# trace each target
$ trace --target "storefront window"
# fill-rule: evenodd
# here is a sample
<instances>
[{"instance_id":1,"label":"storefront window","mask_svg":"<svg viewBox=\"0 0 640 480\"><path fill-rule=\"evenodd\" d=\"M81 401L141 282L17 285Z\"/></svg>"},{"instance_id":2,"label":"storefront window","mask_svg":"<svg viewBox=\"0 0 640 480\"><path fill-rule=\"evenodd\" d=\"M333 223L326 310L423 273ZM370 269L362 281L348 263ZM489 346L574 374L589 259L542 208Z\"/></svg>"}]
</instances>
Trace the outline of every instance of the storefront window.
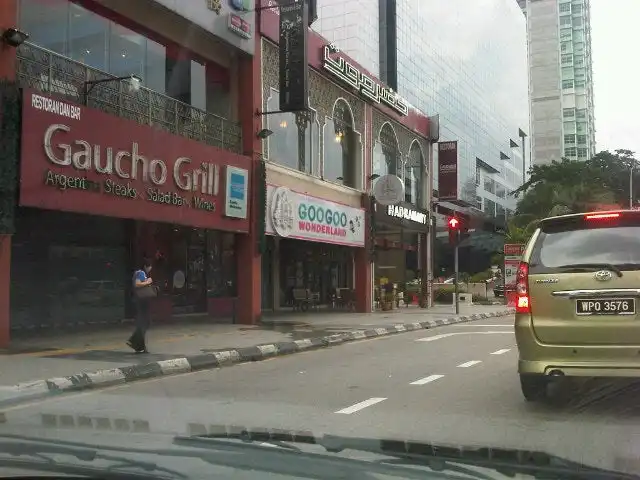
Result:
<instances>
[{"instance_id":1,"label":"storefront window","mask_svg":"<svg viewBox=\"0 0 640 480\"><path fill-rule=\"evenodd\" d=\"M77 5L70 4L68 35L68 52L59 52L77 61L98 69L109 72L108 53L110 53L109 46L109 21ZM60 29L64 26L51 26L55 29Z\"/></svg>"},{"instance_id":2,"label":"storefront window","mask_svg":"<svg viewBox=\"0 0 640 480\"><path fill-rule=\"evenodd\" d=\"M104 72L117 76L137 75L141 77L145 87L201 109L227 117L229 112L229 92L228 71L216 64L197 61L189 51L168 42L158 43L131 29L110 20L67 0L19 0L19 27L30 34L29 42Z\"/></svg>"},{"instance_id":3,"label":"storefront window","mask_svg":"<svg viewBox=\"0 0 640 480\"><path fill-rule=\"evenodd\" d=\"M20 0L19 7L19 21L21 29L30 34L29 41L48 49L63 55L67 53L67 43L69 16L69 4L68 0L49 0L51 1Z\"/></svg>"},{"instance_id":4,"label":"storefront window","mask_svg":"<svg viewBox=\"0 0 640 480\"><path fill-rule=\"evenodd\" d=\"M267 121L267 126L274 133L267 139L269 160L296 170L310 174L314 172L314 160L317 156L318 148L318 125L313 111L298 113L286 113L270 115ZM279 109L279 93L272 89L271 96L267 102L267 111L275 111Z\"/></svg>"},{"instance_id":5,"label":"storefront window","mask_svg":"<svg viewBox=\"0 0 640 480\"><path fill-rule=\"evenodd\" d=\"M402 176L402 172L398 172L398 165L401 164L401 156L397 139L394 131L389 123L385 123L381 129L379 137L374 146L373 153L373 163L372 174L380 176L391 174Z\"/></svg>"},{"instance_id":6,"label":"storefront window","mask_svg":"<svg viewBox=\"0 0 640 480\"><path fill-rule=\"evenodd\" d=\"M358 188L360 184L360 170L359 166L360 158L360 141L353 128L353 119L350 108L346 101L340 99L334 104L332 118L327 119L324 130L324 151L323 178L330 181L340 183L353 188Z\"/></svg>"},{"instance_id":7,"label":"storefront window","mask_svg":"<svg viewBox=\"0 0 640 480\"><path fill-rule=\"evenodd\" d=\"M412 204L417 205L419 200L418 194L419 192L419 179L422 171L423 159L422 153L418 145L414 142L411 147L404 171L405 195L405 201Z\"/></svg>"},{"instance_id":8,"label":"storefront window","mask_svg":"<svg viewBox=\"0 0 640 480\"><path fill-rule=\"evenodd\" d=\"M226 233L214 231L207 231L207 260L206 264L207 294L210 297L233 297L237 296L237 262L235 252L235 235L231 233Z\"/></svg>"},{"instance_id":9,"label":"storefront window","mask_svg":"<svg viewBox=\"0 0 640 480\"><path fill-rule=\"evenodd\" d=\"M120 76L135 74L145 79L145 64L146 46L147 40L142 36L122 26L111 23L109 31L109 70L113 75Z\"/></svg>"},{"instance_id":10,"label":"storefront window","mask_svg":"<svg viewBox=\"0 0 640 480\"><path fill-rule=\"evenodd\" d=\"M11 323L13 327L68 325L72 324L108 321L119 321L126 317L125 306L130 288L133 268L129 261L129 250L125 233L125 221L111 218L32 209L20 208L17 219L18 229L12 241Z\"/></svg>"}]
</instances>

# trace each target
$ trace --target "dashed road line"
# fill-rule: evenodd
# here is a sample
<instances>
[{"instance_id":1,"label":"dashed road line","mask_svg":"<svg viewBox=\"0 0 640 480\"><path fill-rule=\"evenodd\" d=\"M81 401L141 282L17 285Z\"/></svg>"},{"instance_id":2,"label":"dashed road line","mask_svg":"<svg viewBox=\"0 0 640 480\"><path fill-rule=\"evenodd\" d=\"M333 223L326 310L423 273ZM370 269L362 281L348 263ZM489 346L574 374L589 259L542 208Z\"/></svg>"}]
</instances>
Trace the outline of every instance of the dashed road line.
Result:
<instances>
[{"instance_id":1,"label":"dashed road line","mask_svg":"<svg viewBox=\"0 0 640 480\"><path fill-rule=\"evenodd\" d=\"M453 326L456 328L461 328L465 327L467 328L472 327L470 328L477 327L513 327L513 323L493 324L475 324L469 323L471 324L457 324Z\"/></svg>"},{"instance_id":2,"label":"dashed road line","mask_svg":"<svg viewBox=\"0 0 640 480\"><path fill-rule=\"evenodd\" d=\"M510 351L512 349L501 349L491 353L491 355L501 355Z\"/></svg>"},{"instance_id":3,"label":"dashed road line","mask_svg":"<svg viewBox=\"0 0 640 480\"><path fill-rule=\"evenodd\" d=\"M441 339L459 335L472 335L476 334L479 335L502 334L514 334L513 329L508 331L485 331L467 332L469 331L461 332L454 332L448 333L432 336L420 338L415 340L417 342L429 342Z\"/></svg>"},{"instance_id":4,"label":"dashed road line","mask_svg":"<svg viewBox=\"0 0 640 480\"><path fill-rule=\"evenodd\" d=\"M431 375L415 381L410 383L410 385L423 385L427 384L444 377L444 375L438 374L434 374L436 375Z\"/></svg>"},{"instance_id":5,"label":"dashed road line","mask_svg":"<svg viewBox=\"0 0 640 480\"><path fill-rule=\"evenodd\" d=\"M473 360L461 364L456 366L459 368L468 368L470 367L478 364L482 362L478 360Z\"/></svg>"},{"instance_id":6,"label":"dashed road line","mask_svg":"<svg viewBox=\"0 0 640 480\"><path fill-rule=\"evenodd\" d=\"M387 399L387 398L376 397L372 397L372 398L337 411L334 413L341 414L352 414L370 406L374 405L383 401Z\"/></svg>"}]
</instances>

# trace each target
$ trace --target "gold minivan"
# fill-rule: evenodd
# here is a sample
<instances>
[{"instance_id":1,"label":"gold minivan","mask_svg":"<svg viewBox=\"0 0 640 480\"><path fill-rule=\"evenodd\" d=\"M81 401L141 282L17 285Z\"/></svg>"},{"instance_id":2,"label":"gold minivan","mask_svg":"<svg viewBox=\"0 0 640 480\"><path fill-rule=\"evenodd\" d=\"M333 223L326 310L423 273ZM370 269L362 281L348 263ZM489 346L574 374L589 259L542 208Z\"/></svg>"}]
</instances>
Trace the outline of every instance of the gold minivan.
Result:
<instances>
[{"instance_id":1,"label":"gold minivan","mask_svg":"<svg viewBox=\"0 0 640 480\"><path fill-rule=\"evenodd\" d=\"M518 371L524 398L530 402L546 398L548 384L553 377L640 377L640 316L637 311L640 297L640 211L621 210L567 215L542 220L526 246L516 277L516 301L515 332L519 355Z\"/></svg>"}]
</instances>

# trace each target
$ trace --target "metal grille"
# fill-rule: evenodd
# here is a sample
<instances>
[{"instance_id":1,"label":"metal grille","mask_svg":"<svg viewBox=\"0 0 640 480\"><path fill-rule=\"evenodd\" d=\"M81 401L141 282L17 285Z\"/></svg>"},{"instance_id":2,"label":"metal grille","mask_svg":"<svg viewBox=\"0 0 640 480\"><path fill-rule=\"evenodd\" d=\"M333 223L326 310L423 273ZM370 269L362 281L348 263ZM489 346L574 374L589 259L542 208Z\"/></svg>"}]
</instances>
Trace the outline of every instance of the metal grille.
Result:
<instances>
[{"instance_id":1,"label":"metal grille","mask_svg":"<svg viewBox=\"0 0 640 480\"><path fill-rule=\"evenodd\" d=\"M242 145L242 132L239 124L199 109L144 87L134 92L128 89L126 83L116 81L92 85L86 99L87 106L98 109L104 112L142 124L160 128L168 132L233 152L241 153ZM57 96L64 97L79 104L85 104L85 82L116 77L32 44L24 43L17 50L17 76L20 86L34 89Z\"/></svg>"}]
</instances>

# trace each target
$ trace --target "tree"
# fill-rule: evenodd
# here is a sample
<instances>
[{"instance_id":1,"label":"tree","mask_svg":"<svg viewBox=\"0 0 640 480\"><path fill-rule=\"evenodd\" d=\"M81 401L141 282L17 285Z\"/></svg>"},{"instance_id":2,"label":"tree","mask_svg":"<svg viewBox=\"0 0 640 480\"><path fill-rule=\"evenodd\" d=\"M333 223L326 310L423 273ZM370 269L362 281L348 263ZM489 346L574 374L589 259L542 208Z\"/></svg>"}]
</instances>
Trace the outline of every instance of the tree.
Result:
<instances>
[{"instance_id":1,"label":"tree","mask_svg":"<svg viewBox=\"0 0 640 480\"><path fill-rule=\"evenodd\" d=\"M534 165L530 170L530 179L512 194L518 198L517 217L526 216L527 221L538 218L598 209L627 207L629 203L629 176L632 168L635 164L634 153L628 150L619 149L613 153L606 151L598 153L591 159L584 162L565 159L544 165ZM640 193L640 171L634 171L634 194L636 198ZM517 223L518 228L524 226Z\"/></svg>"}]
</instances>

